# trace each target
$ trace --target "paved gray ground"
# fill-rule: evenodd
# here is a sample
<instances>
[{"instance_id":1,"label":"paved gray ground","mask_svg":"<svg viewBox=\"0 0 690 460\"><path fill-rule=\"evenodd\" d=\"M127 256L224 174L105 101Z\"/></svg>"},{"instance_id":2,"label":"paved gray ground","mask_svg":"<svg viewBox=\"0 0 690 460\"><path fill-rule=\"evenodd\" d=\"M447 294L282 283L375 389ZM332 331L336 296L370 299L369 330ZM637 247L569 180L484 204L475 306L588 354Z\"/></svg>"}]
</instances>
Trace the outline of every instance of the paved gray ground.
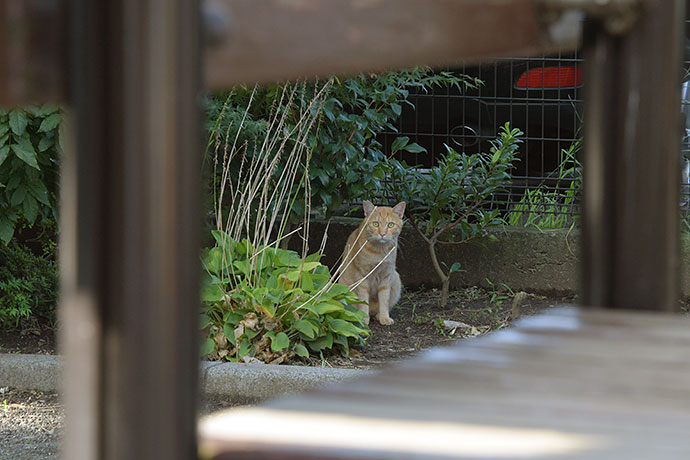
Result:
<instances>
[{"instance_id":1,"label":"paved gray ground","mask_svg":"<svg viewBox=\"0 0 690 460\"><path fill-rule=\"evenodd\" d=\"M64 409L55 390L59 383L60 359L52 356L0 354L0 460L60 460L60 443L64 422ZM338 382L367 373L367 371L289 366L249 365L226 363L202 363L200 371L201 387L205 396L200 408L202 415L222 408L256 402L283 394L298 392L317 385ZM22 386L22 391L11 386ZM35 391L37 387L44 391Z\"/></svg>"}]
</instances>

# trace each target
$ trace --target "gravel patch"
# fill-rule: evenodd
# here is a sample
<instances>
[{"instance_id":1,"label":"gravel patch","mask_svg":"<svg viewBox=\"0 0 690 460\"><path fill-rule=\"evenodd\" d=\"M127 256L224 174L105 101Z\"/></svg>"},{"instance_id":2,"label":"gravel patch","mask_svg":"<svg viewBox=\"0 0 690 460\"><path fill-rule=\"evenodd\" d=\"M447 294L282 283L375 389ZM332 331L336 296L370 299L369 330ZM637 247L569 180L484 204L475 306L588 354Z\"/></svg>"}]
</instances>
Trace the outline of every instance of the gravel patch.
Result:
<instances>
[{"instance_id":1,"label":"gravel patch","mask_svg":"<svg viewBox=\"0 0 690 460\"><path fill-rule=\"evenodd\" d=\"M6 388L0 388L0 460L56 460L60 458L60 440L63 428L64 411L56 393L45 393L34 391L22 391Z\"/></svg>"}]
</instances>

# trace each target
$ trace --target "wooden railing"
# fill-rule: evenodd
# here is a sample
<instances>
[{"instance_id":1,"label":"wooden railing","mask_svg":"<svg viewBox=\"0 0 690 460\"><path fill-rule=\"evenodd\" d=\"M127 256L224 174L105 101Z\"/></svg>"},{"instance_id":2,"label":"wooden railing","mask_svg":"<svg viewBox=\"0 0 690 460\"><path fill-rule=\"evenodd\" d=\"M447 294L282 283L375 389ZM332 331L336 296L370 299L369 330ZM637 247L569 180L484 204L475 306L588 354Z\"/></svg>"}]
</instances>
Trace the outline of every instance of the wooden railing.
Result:
<instances>
[{"instance_id":1,"label":"wooden railing","mask_svg":"<svg viewBox=\"0 0 690 460\"><path fill-rule=\"evenodd\" d=\"M245 82L383 69L416 64L442 64L460 59L479 60L500 54L527 53L574 46L578 20L585 14L584 47L587 69L582 284L583 304L618 309L673 310L676 305L678 286L678 202L677 171L680 57L684 4L683 0L264 0L213 0L204 9L206 53L202 54L200 4L185 0L0 0L0 103L7 105L61 101L67 110L67 143L61 170L61 345L65 355L64 395L68 417L64 456L70 460L109 459L193 458L197 449L194 423L197 377L197 339L200 136L199 99L203 81L213 90ZM672 391L665 402L679 404L671 420L687 421L687 393ZM428 375L429 385L451 385L470 364L463 362L448 375ZM478 373L478 387L503 378L500 368L490 374ZM627 377L624 371L588 383L606 386ZM558 357L588 366L576 352ZM534 368L535 383L552 372ZM549 411L537 401L523 409ZM668 346L659 353L678 353L678 347ZM688 382L686 369L673 377ZM633 369L631 357L619 365ZM560 407L558 414L567 419L569 411ZM402 399L400 409L415 407ZM640 328L629 331L648 339ZM655 392L657 387L630 387Z\"/></svg>"}]
</instances>

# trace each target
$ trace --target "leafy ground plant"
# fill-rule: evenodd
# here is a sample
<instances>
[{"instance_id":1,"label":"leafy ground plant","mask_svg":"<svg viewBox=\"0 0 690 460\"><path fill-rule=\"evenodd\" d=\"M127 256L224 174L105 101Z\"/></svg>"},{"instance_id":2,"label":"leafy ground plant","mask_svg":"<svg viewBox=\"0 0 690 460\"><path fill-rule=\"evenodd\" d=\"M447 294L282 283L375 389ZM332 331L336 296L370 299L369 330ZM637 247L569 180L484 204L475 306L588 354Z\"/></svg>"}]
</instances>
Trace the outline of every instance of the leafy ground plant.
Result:
<instances>
[{"instance_id":1,"label":"leafy ground plant","mask_svg":"<svg viewBox=\"0 0 690 460\"><path fill-rule=\"evenodd\" d=\"M50 322L54 321L54 312L57 294L58 275L57 270L50 254L36 255L27 247L14 241L7 245L0 245L0 328L17 328L21 323L30 319L44 318Z\"/></svg>"},{"instance_id":2,"label":"leafy ground plant","mask_svg":"<svg viewBox=\"0 0 690 460\"><path fill-rule=\"evenodd\" d=\"M216 137L214 162L222 172L220 181L214 184L215 220L217 227L212 233L215 244L203 256L205 271L202 326L208 334L202 352L212 358L239 361L258 360L269 363L281 363L295 355L306 357L313 353L335 350L348 354L351 344L363 344L370 331L364 324L364 314L354 306L358 300L348 287L333 283L327 268L320 263L318 253L309 255L305 237L301 254L279 248L280 242L291 234L307 235L309 230L310 196L309 168L313 146L308 142L320 127L321 109L331 83L327 83L305 104L294 102L305 90L305 84L286 85L276 96L262 136L250 142L239 142L255 93L249 97L244 115L237 119L238 126L227 128L225 138ZM305 204L301 225L292 232L286 232L287 221L299 196Z\"/></svg>"},{"instance_id":3,"label":"leafy ground plant","mask_svg":"<svg viewBox=\"0 0 690 460\"><path fill-rule=\"evenodd\" d=\"M544 182L535 188L526 189L519 202L515 204L508 216L508 225L517 226L531 227L540 230L549 230L570 228L574 225L577 218L576 208L582 186L582 166L577 158L577 154L580 148L581 140L577 140L566 149L561 150L559 165L554 178L549 178L551 185Z\"/></svg>"},{"instance_id":4,"label":"leafy ground plant","mask_svg":"<svg viewBox=\"0 0 690 460\"><path fill-rule=\"evenodd\" d=\"M427 243L433 267L442 283L441 306L446 306L451 274L461 269L459 262L445 268L438 256L439 246L465 243L484 235L487 229L504 224L498 210L490 209L490 201L493 194L504 189L510 182L510 172L522 133L506 124L502 127L498 137L493 143L489 153L466 154L457 152L450 147L437 166L429 170L423 170L392 160L387 165L391 179L391 191L394 198L407 202L407 214L411 224Z\"/></svg>"},{"instance_id":5,"label":"leafy ground plant","mask_svg":"<svg viewBox=\"0 0 690 460\"><path fill-rule=\"evenodd\" d=\"M332 283L328 268L320 263L318 253L302 259L296 252L273 247L253 247L247 239L236 241L219 231L214 231L217 246L205 252L203 259L207 274L204 280L203 300L206 307L202 319L202 327L209 333L201 351L210 358L237 361L259 360L266 363L279 364L294 356L308 357L311 352L320 353L330 350L336 350L349 355L350 345L363 345L370 331L364 323L365 314L355 306L358 300L348 287Z\"/></svg>"}]
</instances>

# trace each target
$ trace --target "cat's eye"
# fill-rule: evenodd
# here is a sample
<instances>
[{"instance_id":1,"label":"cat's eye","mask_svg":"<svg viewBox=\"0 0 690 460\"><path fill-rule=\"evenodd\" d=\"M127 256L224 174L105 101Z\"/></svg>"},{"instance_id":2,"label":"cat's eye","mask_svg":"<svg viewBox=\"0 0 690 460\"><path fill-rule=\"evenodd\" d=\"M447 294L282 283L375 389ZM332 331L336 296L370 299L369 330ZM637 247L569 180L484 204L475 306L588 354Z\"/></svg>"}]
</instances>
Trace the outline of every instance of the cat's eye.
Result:
<instances>
[{"instance_id":1,"label":"cat's eye","mask_svg":"<svg viewBox=\"0 0 690 460\"><path fill-rule=\"evenodd\" d=\"M374 227L378 227L379 226L379 222L375 221L372 223L373 228Z\"/></svg>"},{"instance_id":2,"label":"cat's eye","mask_svg":"<svg viewBox=\"0 0 690 460\"><path fill-rule=\"evenodd\" d=\"M393 228L395 225L395 223L391 222L390 222L387 224L388 228Z\"/></svg>"}]
</instances>

